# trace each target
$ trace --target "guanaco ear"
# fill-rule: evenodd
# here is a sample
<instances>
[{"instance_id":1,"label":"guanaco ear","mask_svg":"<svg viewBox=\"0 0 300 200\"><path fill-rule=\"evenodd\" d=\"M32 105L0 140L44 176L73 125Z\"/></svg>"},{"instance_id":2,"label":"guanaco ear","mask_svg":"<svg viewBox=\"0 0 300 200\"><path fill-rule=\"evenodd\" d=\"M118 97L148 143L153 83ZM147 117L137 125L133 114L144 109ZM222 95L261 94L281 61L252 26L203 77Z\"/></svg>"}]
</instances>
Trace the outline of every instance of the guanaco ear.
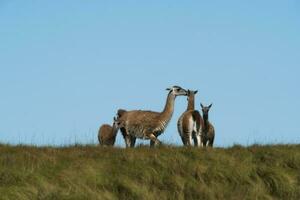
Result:
<instances>
[{"instance_id":1,"label":"guanaco ear","mask_svg":"<svg viewBox=\"0 0 300 200\"><path fill-rule=\"evenodd\" d=\"M213 104L211 104L207 107L210 109L211 108Z\"/></svg>"},{"instance_id":2,"label":"guanaco ear","mask_svg":"<svg viewBox=\"0 0 300 200\"><path fill-rule=\"evenodd\" d=\"M197 90L193 93L196 94L198 93L198 90Z\"/></svg>"},{"instance_id":3,"label":"guanaco ear","mask_svg":"<svg viewBox=\"0 0 300 200\"><path fill-rule=\"evenodd\" d=\"M170 88L165 89L168 91L169 91L173 90Z\"/></svg>"},{"instance_id":4,"label":"guanaco ear","mask_svg":"<svg viewBox=\"0 0 300 200\"><path fill-rule=\"evenodd\" d=\"M204 106L201 102L200 106L201 104L201 108L204 108Z\"/></svg>"}]
</instances>

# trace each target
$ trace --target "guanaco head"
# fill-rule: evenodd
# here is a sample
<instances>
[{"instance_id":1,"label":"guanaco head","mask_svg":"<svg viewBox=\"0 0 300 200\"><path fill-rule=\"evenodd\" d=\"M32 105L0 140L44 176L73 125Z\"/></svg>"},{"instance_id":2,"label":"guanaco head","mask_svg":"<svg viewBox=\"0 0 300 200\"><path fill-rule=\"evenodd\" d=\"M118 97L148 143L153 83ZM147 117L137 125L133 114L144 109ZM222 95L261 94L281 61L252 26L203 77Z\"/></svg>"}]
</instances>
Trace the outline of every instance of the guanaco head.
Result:
<instances>
[{"instance_id":1,"label":"guanaco head","mask_svg":"<svg viewBox=\"0 0 300 200\"><path fill-rule=\"evenodd\" d=\"M187 96L188 94L186 90L178 86L174 86L170 88L165 89L168 91L170 91L170 94L172 94L176 97L177 96Z\"/></svg>"},{"instance_id":2,"label":"guanaco head","mask_svg":"<svg viewBox=\"0 0 300 200\"><path fill-rule=\"evenodd\" d=\"M123 109L119 109L117 112L117 119L121 118L127 111Z\"/></svg>"},{"instance_id":3,"label":"guanaco head","mask_svg":"<svg viewBox=\"0 0 300 200\"><path fill-rule=\"evenodd\" d=\"M198 92L198 90L195 91L189 90L187 92L187 100L190 101L188 100L195 97L195 96Z\"/></svg>"},{"instance_id":4,"label":"guanaco head","mask_svg":"<svg viewBox=\"0 0 300 200\"><path fill-rule=\"evenodd\" d=\"M212 106L212 104L208 105L210 106L204 106L201 102L201 104L203 115L204 120L208 120L209 109L210 110Z\"/></svg>"},{"instance_id":5,"label":"guanaco head","mask_svg":"<svg viewBox=\"0 0 300 200\"><path fill-rule=\"evenodd\" d=\"M118 118L114 117L113 121L114 119L113 126L113 134L116 135L120 127L120 121L119 123Z\"/></svg>"}]
</instances>

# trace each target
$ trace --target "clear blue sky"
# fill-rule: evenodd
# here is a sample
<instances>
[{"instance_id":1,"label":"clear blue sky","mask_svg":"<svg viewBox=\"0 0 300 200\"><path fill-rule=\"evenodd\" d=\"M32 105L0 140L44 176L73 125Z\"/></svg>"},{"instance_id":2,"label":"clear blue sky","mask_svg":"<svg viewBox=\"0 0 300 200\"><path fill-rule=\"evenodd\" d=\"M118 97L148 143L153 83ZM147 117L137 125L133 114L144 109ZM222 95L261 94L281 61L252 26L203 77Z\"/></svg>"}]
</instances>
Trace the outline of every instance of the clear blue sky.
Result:
<instances>
[{"instance_id":1,"label":"clear blue sky","mask_svg":"<svg viewBox=\"0 0 300 200\"><path fill-rule=\"evenodd\" d=\"M118 108L133 109L162 110L167 94L164 88L174 85L180 85L185 88L199 89L196 106L200 109L200 101L205 104L214 103L210 117L216 128L216 145L225 146L235 143L243 144L285 142L283 143L300 142L300 125L299 121L300 103L300 2L296 0L212 1L148 1L87 1L18 1L0 0L0 142L16 144L21 143L43 145L47 144L96 143L98 127L104 123L111 123L115 112ZM167 131L160 139L164 142L180 144L176 126L177 120L186 107L186 97L179 97L176 102L175 112ZM118 137L118 144L123 145L122 137Z\"/></svg>"}]
</instances>

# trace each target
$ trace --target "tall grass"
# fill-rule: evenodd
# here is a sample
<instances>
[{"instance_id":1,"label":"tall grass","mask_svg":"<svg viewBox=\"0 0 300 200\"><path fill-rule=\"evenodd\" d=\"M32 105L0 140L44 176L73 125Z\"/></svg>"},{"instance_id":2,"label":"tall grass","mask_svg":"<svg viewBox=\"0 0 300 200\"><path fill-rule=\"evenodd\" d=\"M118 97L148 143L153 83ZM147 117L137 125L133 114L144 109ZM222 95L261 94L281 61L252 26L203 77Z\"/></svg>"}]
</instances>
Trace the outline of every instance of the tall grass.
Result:
<instances>
[{"instance_id":1,"label":"tall grass","mask_svg":"<svg viewBox=\"0 0 300 200\"><path fill-rule=\"evenodd\" d=\"M127 199L231 199L300 199L300 145L251 146L246 148L239 146L226 149L204 149L165 147L154 149L143 147L135 149L102 148L94 146L78 146L57 148L51 147L40 147L0 145L0 199Z\"/></svg>"}]
</instances>

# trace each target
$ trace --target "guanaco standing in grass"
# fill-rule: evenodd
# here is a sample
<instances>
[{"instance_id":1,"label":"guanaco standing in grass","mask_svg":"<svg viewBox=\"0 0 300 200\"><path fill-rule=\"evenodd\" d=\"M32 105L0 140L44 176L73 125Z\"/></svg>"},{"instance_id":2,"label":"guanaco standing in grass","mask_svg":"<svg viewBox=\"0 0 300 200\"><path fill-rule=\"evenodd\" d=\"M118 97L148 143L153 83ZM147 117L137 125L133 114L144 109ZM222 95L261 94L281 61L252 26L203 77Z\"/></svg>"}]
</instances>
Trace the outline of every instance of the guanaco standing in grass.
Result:
<instances>
[{"instance_id":1,"label":"guanaco standing in grass","mask_svg":"<svg viewBox=\"0 0 300 200\"><path fill-rule=\"evenodd\" d=\"M119 127L117 119L118 118L114 118L114 121L113 126L111 126L107 124L102 125L99 130L98 135L99 144L102 146L114 146L117 134L118 133Z\"/></svg>"},{"instance_id":2,"label":"guanaco standing in grass","mask_svg":"<svg viewBox=\"0 0 300 200\"><path fill-rule=\"evenodd\" d=\"M175 100L177 96L187 96L187 91L182 88L178 86L174 86L166 90L169 92L165 106L164 110L162 112L144 111L139 110L129 111L125 112L122 117L119 117L120 127L126 131L127 135L126 137L132 136L136 138L145 139L150 139L150 146L152 147L162 143L158 140L158 136L162 134L165 130L171 119L174 111Z\"/></svg>"},{"instance_id":3,"label":"guanaco standing in grass","mask_svg":"<svg viewBox=\"0 0 300 200\"><path fill-rule=\"evenodd\" d=\"M136 137L132 136L133 135L129 135L124 127L123 127L121 128L120 129L120 130L123 136L125 142L126 148L131 147L132 149L135 145L136 141ZM119 109L117 112L118 119L122 117L127 111L123 109Z\"/></svg>"},{"instance_id":4,"label":"guanaco standing in grass","mask_svg":"<svg viewBox=\"0 0 300 200\"><path fill-rule=\"evenodd\" d=\"M194 146L199 147L201 146L201 128L203 128L203 120L199 112L200 111L195 110L195 95L196 95L198 91L194 91L188 90L188 103L186 111L182 114L177 123L178 131L184 145L185 146L191 146L192 144L192 138L194 142Z\"/></svg>"},{"instance_id":5,"label":"guanaco standing in grass","mask_svg":"<svg viewBox=\"0 0 300 200\"><path fill-rule=\"evenodd\" d=\"M201 104L203 116L204 124L204 126L202 130L202 142L204 147L208 146L213 147L214 143L215 135L215 131L214 127L209 121L209 112L212 106L212 104L208 105L210 106L205 106L202 104Z\"/></svg>"}]
</instances>

